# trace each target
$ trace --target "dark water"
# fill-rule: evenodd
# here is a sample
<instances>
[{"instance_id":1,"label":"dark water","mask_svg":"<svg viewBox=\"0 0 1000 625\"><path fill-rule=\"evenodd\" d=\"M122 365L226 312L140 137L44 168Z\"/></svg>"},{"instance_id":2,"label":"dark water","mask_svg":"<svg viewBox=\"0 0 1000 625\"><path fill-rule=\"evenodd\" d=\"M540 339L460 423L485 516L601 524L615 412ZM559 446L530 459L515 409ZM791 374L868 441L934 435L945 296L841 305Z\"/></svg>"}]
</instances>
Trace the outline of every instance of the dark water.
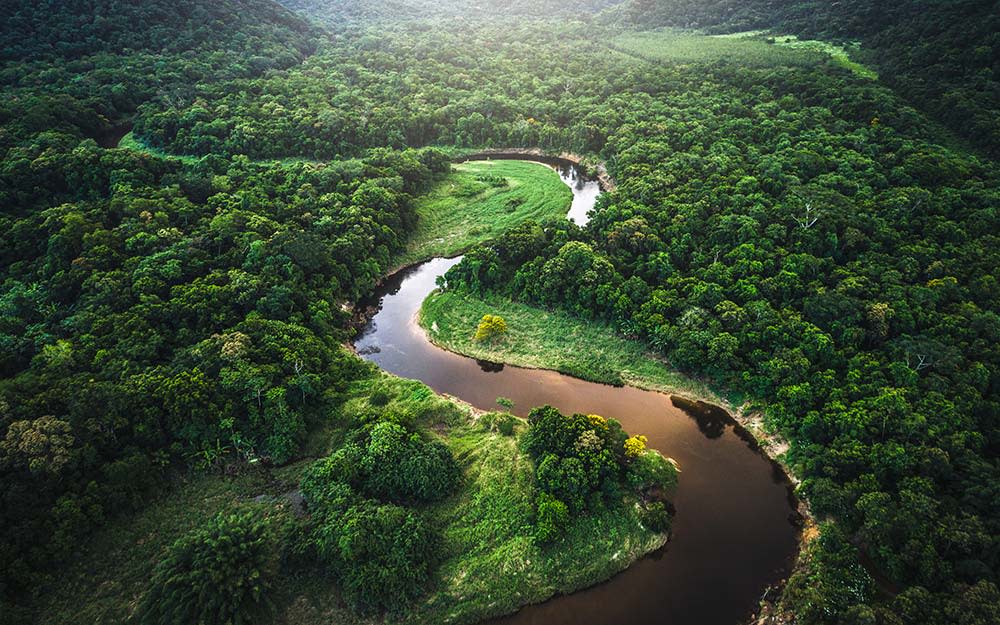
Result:
<instances>
[{"instance_id":1,"label":"dark water","mask_svg":"<svg viewBox=\"0 0 1000 625\"><path fill-rule=\"evenodd\" d=\"M512 398L517 414L525 415L533 406L550 404L565 412L595 413L620 420L627 431L649 436L649 445L678 461L682 472L673 501L676 507L672 539L665 549L644 559L610 580L590 589L528 607L498 623L539 624L609 624L734 625L749 617L767 587L787 576L797 551L798 531L793 523L795 512L786 476L756 449L755 443L719 408L628 387L616 388L578 380L558 373L482 363L440 349L430 344L414 318L424 298L435 288L435 280L459 259L436 259L392 276L377 292L381 307L354 345L363 356L393 374L421 380L439 392L455 396L483 409L495 409L497 396Z\"/></svg>"}]
</instances>

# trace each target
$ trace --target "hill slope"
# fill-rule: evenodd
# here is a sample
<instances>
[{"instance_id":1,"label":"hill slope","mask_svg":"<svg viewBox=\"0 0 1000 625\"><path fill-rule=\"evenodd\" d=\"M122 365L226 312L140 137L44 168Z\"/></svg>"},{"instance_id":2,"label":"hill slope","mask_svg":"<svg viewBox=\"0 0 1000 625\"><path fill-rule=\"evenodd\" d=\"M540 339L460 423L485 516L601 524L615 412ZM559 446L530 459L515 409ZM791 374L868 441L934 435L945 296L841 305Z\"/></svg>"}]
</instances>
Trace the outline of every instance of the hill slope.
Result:
<instances>
[{"instance_id":1,"label":"hill slope","mask_svg":"<svg viewBox=\"0 0 1000 625\"><path fill-rule=\"evenodd\" d=\"M1000 156L1000 4L994 0L907 0L891 3L868 0L847 0L839 2L810 2L799 0L632 0L611 11L618 21L637 28L675 27L705 29L711 32L732 32L766 29L826 40L860 40L865 60L874 65L889 86L994 158Z\"/></svg>"}]
</instances>

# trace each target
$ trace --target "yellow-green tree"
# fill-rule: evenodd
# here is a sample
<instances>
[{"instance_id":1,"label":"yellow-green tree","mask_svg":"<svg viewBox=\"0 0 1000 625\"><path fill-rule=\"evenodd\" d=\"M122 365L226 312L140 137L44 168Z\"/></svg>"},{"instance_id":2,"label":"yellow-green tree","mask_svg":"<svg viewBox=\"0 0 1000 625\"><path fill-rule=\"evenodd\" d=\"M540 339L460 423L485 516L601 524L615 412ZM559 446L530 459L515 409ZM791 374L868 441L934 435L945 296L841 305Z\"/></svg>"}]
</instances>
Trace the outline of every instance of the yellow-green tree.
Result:
<instances>
[{"instance_id":1,"label":"yellow-green tree","mask_svg":"<svg viewBox=\"0 0 1000 625\"><path fill-rule=\"evenodd\" d=\"M646 447L647 440L648 440L646 436L639 435L637 436L633 436L627 439L624 444L625 455L629 458L635 458L642 454Z\"/></svg>"},{"instance_id":2,"label":"yellow-green tree","mask_svg":"<svg viewBox=\"0 0 1000 625\"><path fill-rule=\"evenodd\" d=\"M482 318L477 328L474 339L480 342L488 340L494 340L501 337L507 333L507 328L506 321L501 317L497 315L486 314Z\"/></svg>"}]
</instances>

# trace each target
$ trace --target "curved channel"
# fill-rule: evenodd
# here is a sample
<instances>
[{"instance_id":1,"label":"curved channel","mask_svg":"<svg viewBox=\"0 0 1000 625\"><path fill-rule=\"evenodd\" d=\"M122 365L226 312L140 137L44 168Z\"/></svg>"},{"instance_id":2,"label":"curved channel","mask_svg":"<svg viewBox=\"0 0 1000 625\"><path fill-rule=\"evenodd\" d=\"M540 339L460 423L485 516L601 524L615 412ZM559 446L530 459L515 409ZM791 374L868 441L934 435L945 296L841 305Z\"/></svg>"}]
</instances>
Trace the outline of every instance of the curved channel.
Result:
<instances>
[{"instance_id":1,"label":"curved channel","mask_svg":"<svg viewBox=\"0 0 1000 625\"><path fill-rule=\"evenodd\" d=\"M778 465L762 454L752 440L723 409L631 387L618 388L584 381L554 372L484 363L435 347L415 321L423 299L435 288L435 279L460 260L437 258L388 277L375 296L379 309L354 343L359 354L395 375L421 380L436 391L452 395L482 409L495 409L497 396L513 399L516 412L523 416L533 407L549 403L564 412L595 413L618 419L627 431L647 435L650 446L677 460L682 471L673 502L677 509L669 544L603 584L526 608L495 623L560 625L607 624L735 625L749 618L767 588L788 576L798 549L797 517L788 479ZM556 166L577 197L594 188L573 167ZM573 217L585 216L600 191L575 203Z\"/></svg>"}]
</instances>

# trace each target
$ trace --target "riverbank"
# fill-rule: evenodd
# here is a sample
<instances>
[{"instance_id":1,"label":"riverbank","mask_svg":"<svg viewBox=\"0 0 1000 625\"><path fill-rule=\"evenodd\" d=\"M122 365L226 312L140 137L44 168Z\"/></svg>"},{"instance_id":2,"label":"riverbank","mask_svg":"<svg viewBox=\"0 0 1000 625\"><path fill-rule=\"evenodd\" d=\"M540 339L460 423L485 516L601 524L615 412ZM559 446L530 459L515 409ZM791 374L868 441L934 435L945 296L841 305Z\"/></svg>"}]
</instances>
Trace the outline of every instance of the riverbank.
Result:
<instances>
[{"instance_id":1,"label":"riverbank","mask_svg":"<svg viewBox=\"0 0 1000 625\"><path fill-rule=\"evenodd\" d=\"M216 514L252 509L257 516L289 529L301 522L289 494L296 493L303 471L316 456L321 457L340 444L346 431L369 415L388 411L408 419L422 435L440 440L452 451L463 471L462 487L455 495L419 510L441 532L442 560L426 594L405 611L376 618L360 615L345 607L337 580L322 570L288 566L271 581L274 587L274 623L293 625L400 623L475 623L602 582L666 544L669 536L643 527L636 494L626 495L621 504L572 519L562 539L542 548L532 541L536 492L533 462L522 450L517 437L527 426L519 419L513 435L504 435L484 426L481 411L455 398L434 394L425 384L373 370L370 375L353 383L331 411L312 446L313 457L303 457L279 468L233 461L215 471L178 473L159 497L131 515L115 519L88 541L74 561L66 564L60 583L49 590L38 621L55 625L79 622L106 624L126 622L131 616L162 553L171 543ZM94 592L93 579L103 581L99 592Z\"/></svg>"},{"instance_id":2,"label":"riverbank","mask_svg":"<svg viewBox=\"0 0 1000 625\"><path fill-rule=\"evenodd\" d=\"M458 151L455 155L456 159L469 160L495 159L500 160L534 160L555 165L570 165L578 167L587 177L597 180L603 192L613 192L616 188L616 183L607 170L604 164L591 158L568 152L553 153L537 148L487 148L474 151Z\"/></svg>"},{"instance_id":3,"label":"riverbank","mask_svg":"<svg viewBox=\"0 0 1000 625\"><path fill-rule=\"evenodd\" d=\"M549 311L493 294L479 296L453 291L435 291L423 303L417 320L433 344L444 349L480 360L536 369L549 369L589 381L618 386L624 385L676 395L720 405L731 411L741 402L738 396L723 397L704 383L680 374L645 348L640 342L622 338L611 327L599 322L587 322L562 311ZM486 314L498 314L507 321L508 334L498 340L477 342L473 337L477 323Z\"/></svg>"}]
</instances>

